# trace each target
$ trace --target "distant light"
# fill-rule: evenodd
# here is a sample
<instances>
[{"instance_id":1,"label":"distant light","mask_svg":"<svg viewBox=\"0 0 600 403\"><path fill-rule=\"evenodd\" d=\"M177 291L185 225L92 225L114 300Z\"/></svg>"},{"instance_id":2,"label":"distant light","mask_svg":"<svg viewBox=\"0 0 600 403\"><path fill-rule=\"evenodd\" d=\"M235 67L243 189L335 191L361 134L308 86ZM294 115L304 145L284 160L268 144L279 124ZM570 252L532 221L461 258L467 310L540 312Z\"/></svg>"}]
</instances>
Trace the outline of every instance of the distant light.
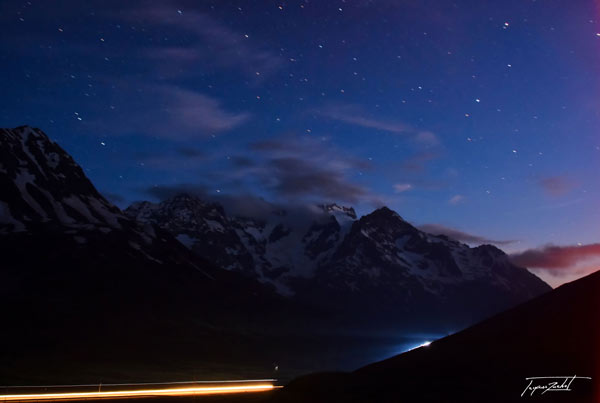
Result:
<instances>
[{"instance_id":1,"label":"distant light","mask_svg":"<svg viewBox=\"0 0 600 403\"><path fill-rule=\"evenodd\" d=\"M426 347L430 345L431 343L431 341L425 341L425 342L409 349L406 351L411 351L422 347Z\"/></svg>"}]
</instances>

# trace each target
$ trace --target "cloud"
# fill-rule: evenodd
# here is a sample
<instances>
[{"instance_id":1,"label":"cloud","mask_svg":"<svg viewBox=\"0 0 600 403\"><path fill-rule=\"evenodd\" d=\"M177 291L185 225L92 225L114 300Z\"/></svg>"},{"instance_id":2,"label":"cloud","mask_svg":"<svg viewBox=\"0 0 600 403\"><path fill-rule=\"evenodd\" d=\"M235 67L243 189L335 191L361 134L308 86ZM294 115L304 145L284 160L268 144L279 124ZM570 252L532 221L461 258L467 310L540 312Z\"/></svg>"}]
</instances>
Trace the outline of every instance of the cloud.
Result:
<instances>
[{"instance_id":1,"label":"cloud","mask_svg":"<svg viewBox=\"0 0 600 403\"><path fill-rule=\"evenodd\" d=\"M419 173L425 170L428 162L438 159L441 155L439 153L430 151L423 151L415 154L409 158L402 162L401 167L402 170L415 173Z\"/></svg>"},{"instance_id":2,"label":"cloud","mask_svg":"<svg viewBox=\"0 0 600 403\"><path fill-rule=\"evenodd\" d=\"M511 260L517 265L529 268L544 269L554 271L558 271L568 269L572 269L580 263L594 259L600 258L600 243L593 244L566 246L561 246L549 245L539 248L526 250L522 252L510 255Z\"/></svg>"},{"instance_id":3,"label":"cloud","mask_svg":"<svg viewBox=\"0 0 600 403\"><path fill-rule=\"evenodd\" d=\"M106 132L128 134L136 134L160 137L175 140L187 140L206 137L233 129L248 121L250 114L246 112L234 112L226 110L218 100L198 92L167 84L150 85L140 84L132 88L131 83L120 83L120 90L128 92L135 96L129 104L112 112L108 119L106 116L87 122L91 126Z\"/></svg>"},{"instance_id":4,"label":"cloud","mask_svg":"<svg viewBox=\"0 0 600 403\"><path fill-rule=\"evenodd\" d=\"M176 150L176 152L181 156L187 158L201 158L205 156L205 153L193 147L181 147Z\"/></svg>"},{"instance_id":5,"label":"cloud","mask_svg":"<svg viewBox=\"0 0 600 403\"><path fill-rule=\"evenodd\" d=\"M182 89L177 87L164 85L156 87L157 93L164 98L165 106L164 112L169 118L165 129L172 131L169 123L174 123L182 128L187 132L198 132L203 131L209 134L208 132L219 132L229 130L240 125L249 118L249 113L232 113L224 110L216 99L207 96L193 91Z\"/></svg>"},{"instance_id":6,"label":"cloud","mask_svg":"<svg viewBox=\"0 0 600 403\"><path fill-rule=\"evenodd\" d=\"M507 245L517 242L514 240L494 240L480 236L471 234L452 228L437 224L425 224L418 227L421 230L428 233L436 235L445 235L459 241L471 244L484 244Z\"/></svg>"},{"instance_id":7,"label":"cloud","mask_svg":"<svg viewBox=\"0 0 600 403\"><path fill-rule=\"evenodd\" d=\"M333 105L323 109L318 112L319 114L328 118L350 124L394 133L405 134L412 132L412 128L404 123L398 122L388 121L366 117L364 111L359 107L355 105Z\"/></svg>"},{"instance_id":8,"label":"cloud","mask_svg":"<svg viewBox=\"0 0 600 403\"><path fill-rule=\"evenodd\" d=\"M452 205L456 205L462 203L465 199L466 198L462 195L459 194L455 195L448 200L448 203Z\"/></svg>"},{"instance_id":9,"label":"cloud","mask_svg":"<svg viewBox=\"0 0 600 403\"><path fill-rule=\"evenodd\" d=\"M209 162L213 159L213 155L204 152L194 147L184 146L173 149L167 149L163 151L150 153L146 152L139 152L134 154L133 157L136 163L143 167L157 170L166 171L182 172L182 170L196 169Z\"/></svg>"},{"instance_id":10,"label":"cloud","mask_svg":"<svg viewBox=\"0 0 600 403\"><path fill-rule=\"evenodd\" d=\"M439 139L437 135L432 132L428 131L418 131L415 137L416 141L422 144L429 146L434 146L439 145L441 144Z\"/></svg>"},{"instance_id":11,"label":"cloud","mask_svg":"<svg viewBox=\"0 0 600 403\"><path fill-rule=\"evenodd\" d=\"M393 190L394 188L395 193L400 193L413 189L413 187L411 184L407 183L399 183L393 185Z\"/></svg>"},{"instance_id":12,"label":"cloud","mask_svg":"<svg viewBox=\"0 0 600 403\"><path fill-rule=\"evenodd\" d=\"M306 199L313 201L330 201L354 203L364 201L375 203L376 196L364 186L352 178L360 172L370 169L370 165L367 161L347 155L332 146L325 141L306 137L287 136L279 139L252 143L249 147L256 152L258 158L250 160L246 157L237 157L232 161L237 170L231 174L249 181L254 181L264 190L273 194L276 198L290 200Z\"/></svg>"},{"instance_id":13,"label":"cloud","mask_svg":"<svg viewBox=\"0 0 600 403\"><path fill-rule=\"evenodd\" d=\"M571 191L575 186L573 183L568 180L568 178L561 176L552 176L543 178L538 181L538 185L549 195L557 197L564 195Z\"/></svg>"},{"instance_id":14,"label":"cloud","mask_svg":"<svg viewBox=\"0 0 600 403\"><path fill-rule=\"evenodd\" d=\"M156 62L163 73L177 76L194 75L204 71L200 65L209 65L213 68L229 68L237 70L254 79L258 80L278 70L283 65L283 60L274 53L257 45L254 39L242 33L236 32L206 14L187 8L182 9L168 2L159 5L151 6L144 5L125 14L128 19L162 31L167 30L183 31L188 38L185 44L179 44L175 46L161 46L148 49L142 54L148 59Z\"/></svg>"},{"instance_id":15,"label":"cloud","mask_svg":"<svg viewBox=\"0 0 600 403\"><path fill-rule=\"evenodd\" d=\"M348 124L381 131L409 136L413 138L418 143L429 146L435 146L441 144L438 136L432 132L417 129L405 123L398 121L389 120L367 116L366 112L360 106L347 104L341 105L340 104L327 106L317 111L318 115Z\"/></svg>"},{"instance_id":16,"label":"cloud","mask_svg":"<svg viewBox=\"0 0 600 403\"><path fill-rule=\"evenodd\" d=\"M186 168L186 160L192 161L188 165L199 171L200 164L204 164L202 177L198 179L199 189L190 183L173 186L163 186L153 187L145 192L160 200L182 192L206 193L206 189L213 189L208 193L212 194L219 188L219 199L236 195L251 194L260 195L275 203L290 205L336 202L341 203L364 203L376 206L382 205L381 198L359 181L361 173L371 169L371 164L368 160L356 158L336 148L326 140L290 135L286 135L276 139L251 143L243 147L245 152L236 153L229 150L227 155L216 159L212 156L182 159L172 154L151 159L152 163L162 169L174 167ZM217 169L210 169L210 164L225 160L230 165Z\"/></svg>"},{"instance_id":17,"label":"cloud","mask_svg":"<svg viewBox=\"0 0 600 403\"><path fill-rule=\"evenodd\" d=\"M273 190L278 195L291 198L308 196L313 197L321 197L330 200L341 200L355 202L369 193L364 188L346 180L344 170L328 167L316 167L309 161L291 157L285 158L273 158L268 163L273 172L267 180L265 184Z\"/></svg>"}]
</instances>

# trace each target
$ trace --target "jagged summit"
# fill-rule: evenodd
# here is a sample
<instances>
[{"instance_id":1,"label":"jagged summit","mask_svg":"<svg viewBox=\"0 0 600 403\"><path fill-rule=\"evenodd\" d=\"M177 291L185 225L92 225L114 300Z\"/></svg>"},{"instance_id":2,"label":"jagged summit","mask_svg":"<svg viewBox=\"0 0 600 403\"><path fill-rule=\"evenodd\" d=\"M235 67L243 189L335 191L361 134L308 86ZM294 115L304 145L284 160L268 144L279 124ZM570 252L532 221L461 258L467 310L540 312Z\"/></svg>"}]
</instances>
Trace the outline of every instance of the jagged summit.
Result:
<instances>
[{"instance_id":1,"label":"jagged summit","mask_svg":"<svg viewBox=\"0 0 600 403\"><path fill-rule=\"evenodd\" d=\"M339 206L339 205L335 203L330 203L332 204L324 204L319 206L324 210L324 211L329 213L336 212L340 212L347 215L348 216L353 219L357 219L357 216L355 211L353 207Z\"/></svg>"},{"instance_id":2,"label":"jagged summit","mask_svg":"<svg viewBox=\"0 0 600 403\"><path fill-rule=\"evenodd\" d=\"M72 157L57 144L51 141L45 133L38 129L27 126L22 126L14 129L0 129L0 231L25 231L37 222L54 222L66 226L96 225L116 228L120 226L119 220L124 218L118 208L110 203L98 192Z\"/></svg>"},{"instance_id":3,"label":"jagged summit","mask_svg":"<svg viewBox=\"0 0 600 403\"><path fill-rule=\"evenodd\" d=\"M386 206L382 206L371 213L367 216L373 217L390 218L398 218L403 221L405 221L398 213L393 210L392 210Z\"/></svg>"}]
</instances>

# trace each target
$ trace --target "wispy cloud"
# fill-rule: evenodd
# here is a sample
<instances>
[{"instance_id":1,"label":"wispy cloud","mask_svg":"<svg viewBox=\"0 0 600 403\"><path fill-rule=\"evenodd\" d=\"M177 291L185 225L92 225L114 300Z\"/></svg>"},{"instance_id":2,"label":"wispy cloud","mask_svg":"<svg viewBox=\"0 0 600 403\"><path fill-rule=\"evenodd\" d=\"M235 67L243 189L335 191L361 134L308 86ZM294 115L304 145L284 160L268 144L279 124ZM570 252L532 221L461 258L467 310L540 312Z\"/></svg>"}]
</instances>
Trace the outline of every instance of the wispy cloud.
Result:
<instances>
[{"instance_id":1,"label":"wispy cloud","mask_svg":"<svg viewBox=\"0 0 600 403\"><path fill-rule=\"evenodd\" d=\"M147 58L157 64L163 73L171 75L194 75L202 72L201 66L209 66L213 68L229 68L240 71L246 75L258 80L278 70L283 61L278 55L259 45L248 35L233 30L210 16L194 10L178 8L174 3L166 2L159 5L138 7L125 14L126 18L139 22L151 28L182 31L188 35L188 41L184 44L158 46L147 49L143 54Z\"/></svg>"},{"instance_id":2,"label":"wispy cloud","mask_svg":"<svg viewBox=\"0 0 600 403\"><path fill-rule=\"evenodd\" d=\"M538 185L549 195L558 197L566 194L570 192L575 186L575 184L567 178L563 176L551 176L542 178L538 181Z\"/></svg>"},{"instance_id":3,"label":"wispy cloud","mask_svg":"<svg viewBox=\"0 0 600 403\"><path fill-rule=\"evenodd\" d=\"M360 107L356 105L346 104L336 104L327 106L318 110L317 114L321 116L348 124L381 131L391 133L404 135L410 137L419 143L428 146L435 146L440 144L440 140L437 135L430 131L417 129L403 122L370 116Z\"/></svg>"},{"instance_id":4,"label":"wispy cloud","mask_svg":"<svg viewBox=\"0 0 600 403\"><path fill-rule=\"evenodd\" d=\"M600 259L600 243L563 246L549 245L538 248L526 250L522 252L511 255L511 260L518 265L529 268L544 269L554 271L570 270L575 268L580 263L596 259ZM596 266L600 269L600 261Z\"/></svg>"},{"instance_id":5,"label":"wispy cloud","mask_svg":"<svg viewBox=\"0 0 600 403\"><path fill-rule=\"evenodd\" d=\"M399 184L394 184L393 187L395 193L402 193L410 190L413 189L413 185L412 185L408 183L397 183Z\"/></svg>"},{"instance_id":6,"label":"wispy cloud","mask_svg":"<svg viewBox=\"0 0 600 403\"><path fill-rule=\"evenodd\" d=\"M444 235L459 241L471 244L485 244L506 245L518 242L515 240L495 240L461 231L457 229L438 224L425 224L418 227L422 231L435 235Z\"/></svg>"},{"instance_id":7,"label":"wispy cloud","mask_svg":"<svg viewBox=\"0 0 600 403\"><path fill-rule=\"evenodd\" d=\"M346 123L363 127L370 128L393 133L408 134L413 130L407 125L400 122L388 121L366 117L363 109L355 105L331 105L319 110L319 114L328 118Z\"/></svg>"},{"instance_id":8,"label":"wispy cloud","mask_svg":"<svg viewBox=\"0 0 600 403\"><path fill-rule=\"evenodd\" d=\"M432 151L421 151L411 156L401 163L401 170L411 173L420 173L424 171L428 163L439 158L440 158L440 153Z\"/></svg>"},{"instance_id":9,"label":"wispy cloud","mask_svg":"<svg viewBox=\"0 0 600 403\"><path fill-rule=\"evenodd\" d=\"M464 202L465 198L463 195L458 194L453 196L448 200L448 203L452 205L457 205L463 202Z\"/></svg>"},{"instance_id":10,"label":"wispy cloud","mask_svg":"<svg viewBox=\"0 0 600 403\"><path fill-rule=\"evenodd\" d=\"M131 87L129 83L119 90L137 94L132 99L131 103L114 111L109 115L89 122L89 126L114 134L136 134L160 137L178 141L205 137L230 130L243 124L250 118L250 114L246 112L232 112L224 108L218 100L198 92L171 85L148 85L142 84L136 87Z\"/></svg>"}]
</instances>

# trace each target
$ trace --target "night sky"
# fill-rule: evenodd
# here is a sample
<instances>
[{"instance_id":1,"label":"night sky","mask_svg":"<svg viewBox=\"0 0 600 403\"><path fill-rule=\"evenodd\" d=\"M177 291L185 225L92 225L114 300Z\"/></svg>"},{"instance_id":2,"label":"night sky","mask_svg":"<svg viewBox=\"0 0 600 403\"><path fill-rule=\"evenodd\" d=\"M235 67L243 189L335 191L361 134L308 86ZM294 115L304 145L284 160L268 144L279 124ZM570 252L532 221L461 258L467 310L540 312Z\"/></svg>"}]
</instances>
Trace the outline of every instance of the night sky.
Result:
<instances>
[{"instance_id":1,"label":"night sky","mask_svg":"<svg viewBox=\"0 0 600 403\"><path fill-rule=\"evenodd\" d=\"M598 175L600 171L600 5L593 0L413 1L390 0L324 1L5 1L0 2L1 126L13 127L25 124L39 127L75 157L102 194L123 208L135 200L159 200L183 189L211 199L259 199L287 205L330 201L354 206L361 215L385 204L414 224L454 234L464 242L493 242L509 253L523 252L514 258L554 285L598 268L600 224Z\"/></svg>"}]
</instances>

